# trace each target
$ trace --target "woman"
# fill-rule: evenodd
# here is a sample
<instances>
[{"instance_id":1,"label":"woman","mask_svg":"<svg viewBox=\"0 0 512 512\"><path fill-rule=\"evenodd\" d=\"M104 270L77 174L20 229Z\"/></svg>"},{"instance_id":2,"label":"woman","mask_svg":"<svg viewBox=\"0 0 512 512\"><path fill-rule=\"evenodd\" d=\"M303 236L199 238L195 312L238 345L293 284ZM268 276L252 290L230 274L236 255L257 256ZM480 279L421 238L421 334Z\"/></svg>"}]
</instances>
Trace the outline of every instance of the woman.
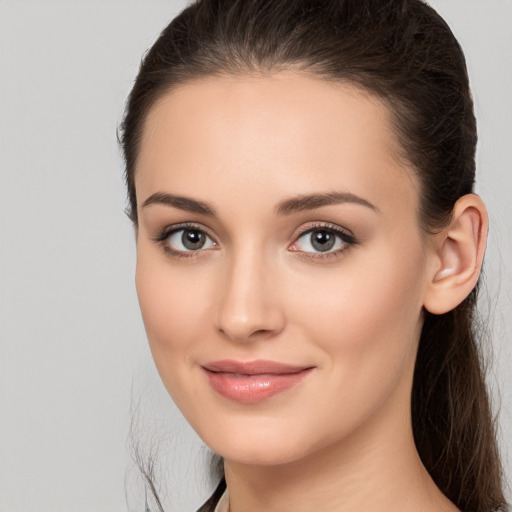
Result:
<instances>
[{"instance_id":1,"label":"woman","mask_svg":"<svg viewBox=\"0 0 512 512\"><path fill-rule=\"evenodd\" d=\"M432 9L419 0L295 0L199 0L175 18L146 55L130 96L122 129L130 214L137 231L137 293L154 360L164 385L196 432L224 460L224 475L216 492L201 510L223 512L340 510L505 511L494 431L473 324L477 285L485 248L488 220L484 205L474 191L476 128L464 57L450 29Z\"/></svg>"}]
</instances>

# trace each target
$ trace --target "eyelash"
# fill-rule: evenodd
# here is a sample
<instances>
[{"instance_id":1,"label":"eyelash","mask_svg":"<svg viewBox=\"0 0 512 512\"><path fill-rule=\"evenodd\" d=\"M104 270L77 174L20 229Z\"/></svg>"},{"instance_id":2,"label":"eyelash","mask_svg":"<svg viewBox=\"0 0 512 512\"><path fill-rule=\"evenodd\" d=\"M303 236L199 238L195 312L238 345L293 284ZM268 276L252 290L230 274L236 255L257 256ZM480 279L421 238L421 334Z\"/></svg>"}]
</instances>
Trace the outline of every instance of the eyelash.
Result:
<instances>
[{"instance_id":1,"label":"eyelash","mask_svg":"<svg viewBox=\"0 0 512 512\"><path fill-rule=\"evenodd\" d=\"M172 257L178 259L186 259L190 260L194 258L198 258L200 256L201 250L193 251L180 251L171 248L167 242L172 235L180 231L198 231L207 235L211 239L213 239L204 228L199 225L192 223L184 223L165 227L162 231L157 234L153 241L162 246L163 250Z\"/></svg>"},{"instance_id":2,"label":"eyelash","mask_svg":"<svg viewBox=\"0 0 512 512\"><path fill-rule=\"evenodd\" d=\"M326 260L341 257L345 251L359 243L358 239L348 231L335 225L324 222L320 222L301 230L293 236L294 240L294 244L303 237L316 231L325 231L340 238L344 246L334 251L326 252L315 252L295 251L299 257L311 260Z\"/></svg>"},{"instance_id":3,"label":"eyelash","mask_svg":"<svg viewBox=\"0 0 512 512\"><path fill-rule=\"evenodd\" d=\"M294 243L303 237L316 231L326 231L340 238L344 245L335 251L322 253L313 253L302 251L295 251L299 257L312 260L324 260L334 258L338 258L348 249L352 246L357 245L359 242L351 233L337 226L324 222L312 225L304 229L293 235ZM201 232L207 236L216 244L214 239L202 226L192 223L177 224L179 225L168 226L159 232L153 239L154 242L162 246L163 250L172 257L178 259L187 259L198 258L203 250L191 251L180 251L171 248L167 242L170 236L180 231L184 231L188 230Z\"/></svg>"}]
</instances>

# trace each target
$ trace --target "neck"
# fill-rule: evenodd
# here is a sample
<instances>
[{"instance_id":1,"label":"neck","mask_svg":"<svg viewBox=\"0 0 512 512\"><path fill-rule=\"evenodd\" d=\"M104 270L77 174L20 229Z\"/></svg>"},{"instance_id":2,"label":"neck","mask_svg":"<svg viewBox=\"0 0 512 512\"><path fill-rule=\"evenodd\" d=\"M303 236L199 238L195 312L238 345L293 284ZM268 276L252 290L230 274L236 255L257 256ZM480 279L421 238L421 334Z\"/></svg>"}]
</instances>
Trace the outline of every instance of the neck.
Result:
<instances>
[{"instance_id":1,"label":"neck","mask_svg":"<svg viewBox=\"0 0 512 512\"><path fill-rule=\"evenodd\" d=\"M359 427L353 434L298 460L276 465L251 465L225 460L226 479L230 496L230 512L310 512L315 509L324 512L359 512L363 511L382 512L386 511L401 512L454 512L458 509L444 496L431 479L420 459L415 446L410 418L396 413L396 404L388 404L378 415Z\"/></svg>"}]
</instances>

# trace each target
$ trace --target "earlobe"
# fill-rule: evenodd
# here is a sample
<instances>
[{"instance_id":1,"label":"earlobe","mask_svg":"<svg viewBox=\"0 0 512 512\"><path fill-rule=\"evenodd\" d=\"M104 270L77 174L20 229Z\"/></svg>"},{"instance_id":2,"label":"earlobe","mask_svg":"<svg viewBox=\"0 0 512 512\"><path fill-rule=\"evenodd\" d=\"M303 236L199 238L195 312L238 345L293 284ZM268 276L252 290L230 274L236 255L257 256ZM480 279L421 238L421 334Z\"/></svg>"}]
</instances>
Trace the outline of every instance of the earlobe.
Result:
<instances>
[{"instance_id":1,"label":"earlobe","mask_svg":"<svg viewBox=\"0 0 512 512\"><path fill-rule=\"evenodd\" d=\"M434 314L443 314L453 309L467 297L477 283L480 273L487 240L488 218L485 206L480 198L474 194L469 194L460 198L454 206L452 218L448 226L441 232L434 236L433 250L429 256L432 260L431 271L424 300L424 306L426 310Z\"/></svg>"}]
</instances>

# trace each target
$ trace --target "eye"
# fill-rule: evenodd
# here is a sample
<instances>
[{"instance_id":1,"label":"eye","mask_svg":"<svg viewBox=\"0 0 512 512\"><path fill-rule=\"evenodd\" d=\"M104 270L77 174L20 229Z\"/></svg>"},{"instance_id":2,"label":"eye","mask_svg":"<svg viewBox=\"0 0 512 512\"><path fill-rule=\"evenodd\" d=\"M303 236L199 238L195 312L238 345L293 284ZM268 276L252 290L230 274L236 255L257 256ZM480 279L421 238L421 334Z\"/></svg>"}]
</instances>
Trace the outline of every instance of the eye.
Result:
<instances>
[{"instance_id":1,"label":"eye","mask_svg":"<svg viewBox=\"0 0 512 512\"><path fill-rule=\"evenodd\" d=\"M163 230L154 240L163 246L164 250L174 256L183 257L194 256L202 250L210 249L218 246L205 231L194 225L186 226L171 226Z\"/></svg>"},{"instance_id":2,"label":"eye","mask_svg":"<svg viewBox=\"0 0 512 512\"><path fill-rule=\"evenodd\" d=\"M197 250L210 248L215 246L215 242L205 233L198 229L181 229L171 234L167 239L168 243L173 249L184 252L189 251L197 251Z\"/></svg>"},{"instance_id":3,"label":"eye","mask_svg":"<svg viewBox=\"0 0 512 512\"><path fill-rule=\"evenodd\" d=\"M306 252L327 252L339 249L346 243L340 236L329 230L323 229L316 229L304 234L298 239L296 245L299 250Z\"/></svg>"},{"instance_id":4,"label":"eye","mask_svg":"<svg viewBox=\"0 0 512 512\"><path fill-rule=\"evenodd\" d=\"M355 237L341 229L329 226L315 226L304 231L299 235L294 243L289 249L293 251L308 253L314 253L310 256L332 255L339 253L345 250L351 245L356 243Z\"/></svg>"}]
</instances>

